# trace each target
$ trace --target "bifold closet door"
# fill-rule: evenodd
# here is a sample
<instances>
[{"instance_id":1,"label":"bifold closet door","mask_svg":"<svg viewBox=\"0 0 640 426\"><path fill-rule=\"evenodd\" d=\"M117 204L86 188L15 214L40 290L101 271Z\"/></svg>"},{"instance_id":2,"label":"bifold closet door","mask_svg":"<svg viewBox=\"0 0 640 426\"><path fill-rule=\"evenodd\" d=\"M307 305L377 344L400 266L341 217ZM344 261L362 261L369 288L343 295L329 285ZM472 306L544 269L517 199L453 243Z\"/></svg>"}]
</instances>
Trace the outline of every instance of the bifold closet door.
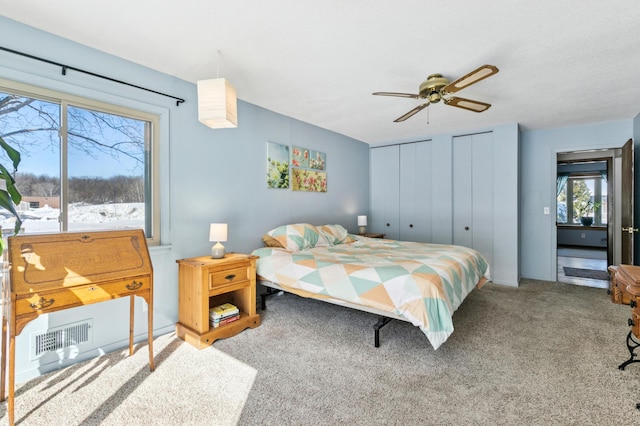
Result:
<instances>
[{"instance_id":1,"label":"bifold closet door","mask_svg":"<svg viewBox=\"0 0 640 426\"><path fill-rule=\"evenodd\" d=\"M493 177L499 178L499 172L493 163L493 136L490 132L481 134L453 137L453 243L475 249L484 255L488 262L492 265L493 255Z\"/></svg>"},{"instance_id":2,"label":"bifold closet door","mask_svg":"<svg viewBox=\"0 0 640 426\"><path fill-rule=\"evenodd\" d=\"M431 242L432 238L432 211L434 207L432 201L432 142L428 141L400 144L400 208L399 239L404 241Z\"/></svg>"},{"instance_id":3,"label":"bifold closet door","mask_svg":"<svg viewBox=\"0 0 640 426\"><path fill-rule=\"evenodd\" d=\"M399 148L397 144L392 146L377 147L370 149L370 159L371 189L370 193L371 201L371 215L370 222L367 228L369 232L384 233L386 238L399 240Z\"/></svg>"}]
</instances>

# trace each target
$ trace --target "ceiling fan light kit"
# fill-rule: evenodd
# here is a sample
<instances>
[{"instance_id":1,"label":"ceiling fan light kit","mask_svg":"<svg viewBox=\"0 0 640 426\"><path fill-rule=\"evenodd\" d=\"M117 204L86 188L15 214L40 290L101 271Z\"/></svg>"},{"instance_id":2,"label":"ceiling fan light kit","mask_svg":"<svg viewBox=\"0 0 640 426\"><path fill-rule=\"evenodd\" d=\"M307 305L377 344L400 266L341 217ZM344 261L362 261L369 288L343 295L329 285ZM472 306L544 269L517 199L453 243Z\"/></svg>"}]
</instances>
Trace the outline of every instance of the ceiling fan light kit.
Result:
<instances>
[{"instance_id":1,"label":"ceiling fan light kit","mask_svg":"<svg viewBox=\"0 0 640 426\"><path fill-rule=\"evenodd\" d=\"M402 97L417 99L427 99L427 102L418 106L393 121L396 122L402 122L414 115L432 103L438 103L441 99L447 105L453 106L475 112L482 112L487 110L492 105L487 103L473 100L456 97L447 97L448 94L454 93L495 74L499 71L498 68L492 65L484 65L456 80L451 82L441 74L431 74L427 78L419 87L419 93L415 94L394 92L374 92L372 95Z\"/></svg>"}]
</instances>

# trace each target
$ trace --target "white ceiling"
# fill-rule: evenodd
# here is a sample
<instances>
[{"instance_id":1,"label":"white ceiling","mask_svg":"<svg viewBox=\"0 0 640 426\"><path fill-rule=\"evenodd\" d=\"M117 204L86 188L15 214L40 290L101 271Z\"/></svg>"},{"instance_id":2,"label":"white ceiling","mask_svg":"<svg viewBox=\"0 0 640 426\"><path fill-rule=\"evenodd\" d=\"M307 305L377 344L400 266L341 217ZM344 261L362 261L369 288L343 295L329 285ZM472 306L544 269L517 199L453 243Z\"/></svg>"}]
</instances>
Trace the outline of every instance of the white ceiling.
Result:
<instances>
[{"instance_id":1,"label":"white ceiling","mask_svg":"<svg viewBox=\"0 0 640 426\"><path fill-rule=\"evenodd\" d=\"M274 0L133 0L92 1L88 0L0 0L1 15L191 82L218 76L226 78L236 87L240 100L373 144L389 141L418 139L431 135L469 130L516 122L526 129L539 129L630 118L640 113L640 2L628 0L494 0L483 2L475 0L432 1L428 0L322 0L318 1ZM418 86L429 74L440 73L452 81L483 64L495 64L501 72L455 94L494 105L486 112L480 114L436 103L401 124L392 121L422 102L414 99L371 96L374 91L418 92ZM91 65L79 62L70 65L91 70Z\"/></svg>"}]
</instances>

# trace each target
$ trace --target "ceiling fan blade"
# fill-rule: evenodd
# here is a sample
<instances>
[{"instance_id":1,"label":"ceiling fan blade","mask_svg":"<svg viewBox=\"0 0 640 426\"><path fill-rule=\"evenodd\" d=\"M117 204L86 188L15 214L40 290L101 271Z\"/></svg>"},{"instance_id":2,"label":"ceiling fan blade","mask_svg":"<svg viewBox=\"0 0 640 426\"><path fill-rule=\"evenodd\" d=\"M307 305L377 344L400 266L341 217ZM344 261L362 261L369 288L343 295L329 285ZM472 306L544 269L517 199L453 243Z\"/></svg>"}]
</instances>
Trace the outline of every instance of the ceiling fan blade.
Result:
<instances>
[{"instance_id":1,"label":"ceiling fan blade","mask_svg":"<svg viewBox=\"0 0 640 426\"><path fill-rule=\"evenodd\" d=\"M429 101L414 108L405 114L393 121L396 122L401 122L406 120L420 111L425 108L429 105Z\"/></svg>"},{"instance_id":2,"label":"ceiling fan blade","mask_svg":"<svg viewBox=\"0 0 640 426\"><path fill-rule=\"evenodd\" d=\"M448 93L454 93L495 74L499 71L498 68L492 65L484 65L456 80L444 87L442 90L445 94Z\"/></svg>"},{"instance_id":3,"label":"ceiling fan blade","mask_svg":"<svg viewBox=\"0 0 640 426\"><path fill-rule=\"evenodd\" d=\"M395 92L375 92L371 95L388 96L403 97L408 98L412 98L416 99L420 98L420 95L418 94L401 93Z\"/></svg>"},{"instance_id":4,"label":"ceiling fan blade","mask_svg":"<svg viewBox=\"0 0 640 426\"><path fill-rule=\"evenodd\" d=\"M486 103L478 101L468 99L456 97L451 97L449 98L444 98L445 104L453 106L475 112L481 112L485 111L491 107L491 104Z\"/></svg>"}]
</instances>

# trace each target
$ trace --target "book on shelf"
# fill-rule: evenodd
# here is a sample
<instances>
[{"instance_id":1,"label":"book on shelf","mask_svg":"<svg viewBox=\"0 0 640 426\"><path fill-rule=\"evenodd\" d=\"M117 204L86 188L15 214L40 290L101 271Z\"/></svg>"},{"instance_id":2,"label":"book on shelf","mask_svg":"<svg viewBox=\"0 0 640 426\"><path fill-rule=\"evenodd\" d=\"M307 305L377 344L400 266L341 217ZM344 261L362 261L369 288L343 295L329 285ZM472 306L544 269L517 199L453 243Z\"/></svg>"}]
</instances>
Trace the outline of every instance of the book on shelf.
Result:
<instances>
[{"instance_id":1,"label":"book on shelf","mask_svg":"<svg viewBox=\"0 0 640 426\"><path fill-rule=\"evenodd\" d=\"M239 319L240 318L240 313L217 320L210 319L210 324L213 328L217 328L221 326L235 321Z\"/></svg>"},{"instance_id":2,"label":"book on shelf","mask_svg":"<svg viewBox=\"0 0 640 426\"><path fill-rule=\"evenodd\" d=\"M225 303L214 307L210 309L209 316L210 320L218 320L222 319L239 314L239 309L234 305L230 303Z\"/></svg>"}]
</instances>

